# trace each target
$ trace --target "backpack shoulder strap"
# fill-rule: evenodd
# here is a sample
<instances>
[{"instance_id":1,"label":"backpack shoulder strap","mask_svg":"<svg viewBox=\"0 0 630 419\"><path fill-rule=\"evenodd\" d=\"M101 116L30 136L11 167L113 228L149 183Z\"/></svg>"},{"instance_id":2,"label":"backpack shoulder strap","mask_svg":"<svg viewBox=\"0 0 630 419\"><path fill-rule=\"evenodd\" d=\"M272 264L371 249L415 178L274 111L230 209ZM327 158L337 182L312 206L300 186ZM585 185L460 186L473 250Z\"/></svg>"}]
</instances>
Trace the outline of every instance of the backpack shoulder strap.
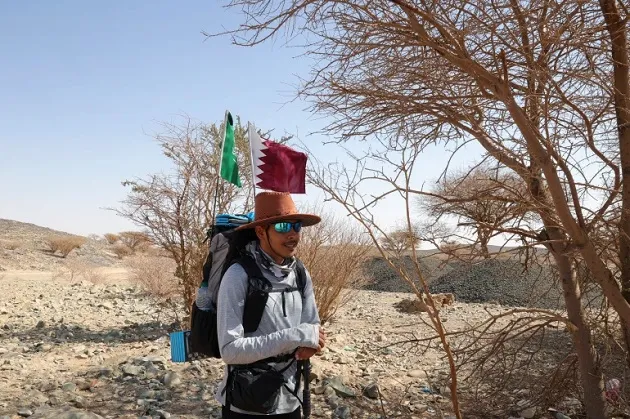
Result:
<instances>
[{"instance_id":1,"label":"backpack shoulder strap","mask_svg":"<svg viewBox=\"0 0 630 419\"><path fill-rule=\"evenodd\" d=\"M266 304L269 295L268 291L271 287L270 281L264 277L262 272L256 263L255 259L247 255L242 254L234 261L241 265L245 271L248 277L242 324L245 332L248 333L256 331L260 323Z\"/></svg>"},{"instance_id":2,"label":"backpack shoulder strap","mask_svg":"<svg viewBox=\"0 0 630 419\"><path fill-rule=\"evenodd\" d=\"M303 298L305 297L305 291L307 280L306 272L305 268L303 264L300 260L296 258L296 268L295 266L296 274L296 280L297 286Z\"/></svg>"}]
</instances>

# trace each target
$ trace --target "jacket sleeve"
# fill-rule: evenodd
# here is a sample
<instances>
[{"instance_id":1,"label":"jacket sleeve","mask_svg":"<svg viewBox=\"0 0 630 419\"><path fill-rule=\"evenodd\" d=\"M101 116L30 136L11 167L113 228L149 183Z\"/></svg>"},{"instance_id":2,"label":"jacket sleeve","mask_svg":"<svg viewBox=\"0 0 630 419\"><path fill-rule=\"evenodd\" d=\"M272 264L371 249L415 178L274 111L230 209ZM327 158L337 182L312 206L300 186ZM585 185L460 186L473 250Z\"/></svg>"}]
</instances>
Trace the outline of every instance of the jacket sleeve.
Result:
<instances>
[{"instance_id":1,"label":"jacket sleeve","mask_svg":"<svg viewBox=\"0 0 630 419\"><path fill-rule=\"evenodd\" d=\"M244 329L242 323L244 305L247 289L247 276L245 270L238 264L233 264L225 273L219 288L217 310L217 331L219 346L222 358L226 364L246 364L292 351L299 346L303 346L317 348L319 341L318 325L302 322L299 326L280 330L270 334L254 337L244 337Z\"/></svg>"},{"instance_id":2,"label":"jacket sleeve","mask_svg":"<svg viewBox=\"0 0 630 419\"><path fill-rule=\"evenodd\" d=\"M305 295L303 306L301 319L301 323L306 323L320 326L320 319L316 302L315 298L313 285L311 276L309 272L305 267L306 275L306 284L304 293ZM319 335L319 330L317 332Z\"/></svg>"}]
</instances>

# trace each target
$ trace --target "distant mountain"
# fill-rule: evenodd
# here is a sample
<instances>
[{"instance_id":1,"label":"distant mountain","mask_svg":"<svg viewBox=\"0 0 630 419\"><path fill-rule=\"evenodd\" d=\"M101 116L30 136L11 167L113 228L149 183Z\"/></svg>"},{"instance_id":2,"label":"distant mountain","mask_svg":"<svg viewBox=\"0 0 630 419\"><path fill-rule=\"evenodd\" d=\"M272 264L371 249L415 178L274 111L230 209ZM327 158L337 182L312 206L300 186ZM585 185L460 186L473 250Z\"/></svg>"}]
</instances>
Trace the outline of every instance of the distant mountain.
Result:
<instances>
[{"instance_id":1,"label":"distant mountain","mask_svg":"<svg viewBox=\"0 0 630 419\"><path fill-rule=\"evenodd\" d=\"M80 248L75 250L65 259L50 253L47 240L52 237L66 236L70 237L76 235L28 223L0 218L0 271L13 270L31 270L46 271L58 269L71 260L79 260L93 266L111 266L118 263L117 259L108 249L107 243L103 239L87 238L85 244Z\"/></svg>"}]
</instances>

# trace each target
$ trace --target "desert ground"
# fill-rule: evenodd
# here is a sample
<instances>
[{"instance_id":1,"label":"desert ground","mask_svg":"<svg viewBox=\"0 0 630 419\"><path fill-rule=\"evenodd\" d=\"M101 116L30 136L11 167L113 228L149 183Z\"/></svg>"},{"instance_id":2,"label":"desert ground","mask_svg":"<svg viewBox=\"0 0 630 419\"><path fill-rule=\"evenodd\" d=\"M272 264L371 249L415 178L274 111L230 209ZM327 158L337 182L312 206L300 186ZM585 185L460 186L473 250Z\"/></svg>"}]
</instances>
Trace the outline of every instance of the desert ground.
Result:
<instances>
[{"instance_id":1,"label":"desert ground","mask_svg":"<svg viewBox=\"0 0 630 419\"><path fill-rule=\"evenodd\" d=\"M215 389L222 375L222 361L206 359L178 364L170 361L169 333L180 328L182 313L160 304L129 276L129 272L101 239L93 238L65 259L45 252L45 236L54 233L37 226L0 219L0 240L14 244L0 249L0 418L197 418L220 417L220 407L214 399ZM312 416L345 418L366 417L452 418L448 381L448 364L437 341L403 343L433 336L426 313L414 312L411 293L381 288L392 288L392 280L378 289L354 290L355 295L325 327L330 340L327 348L313 359ZM459 387L469 417L479 417L471 406L475 399L501 405L502 413L486 417L522 418L549 417L546 408L555 407L576 416L582 407L569 388L559 391L553 406L540 404L525 387L505 389L500 398L475 392L470 383L462 382ZM460 330L489 316L510 311L515 307L492 302L465 302L456 297L455 303L441 308L440 317L449 331ZM571 351L570 341L556 338L553 343L537 354L542 364ZM522 370L509 370L509 375L544 377L545 371L522 366ZM76 270L79 262L91 268Z\"/></svg>"}]
</instances>

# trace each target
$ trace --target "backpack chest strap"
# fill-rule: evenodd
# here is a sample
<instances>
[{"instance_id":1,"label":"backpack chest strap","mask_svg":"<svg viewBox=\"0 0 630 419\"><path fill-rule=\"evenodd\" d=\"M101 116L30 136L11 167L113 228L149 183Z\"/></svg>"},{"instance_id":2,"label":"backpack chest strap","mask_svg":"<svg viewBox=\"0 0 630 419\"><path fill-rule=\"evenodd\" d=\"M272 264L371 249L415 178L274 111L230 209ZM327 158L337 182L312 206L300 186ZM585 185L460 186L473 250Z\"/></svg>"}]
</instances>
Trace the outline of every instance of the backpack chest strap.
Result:
<instances>
[{"instance_id":1,"label":"backpack chest strap","mask_svg":"<svg viewBox=\"0 0 630 419\"><path fill-rule=\"evenodd\" d=\"M302 263L298 260L296 264L296 286L274 289L270 281L263 275L254 258L246 254L242 254L237 262L243 267L248 277L248 288L245 302L243 318L243 326L246 333L255 331L259 326L269 293L281 293L283 312L284 317L287 317L286 306L286 293L298 291L304 299L305 295L305 286L306 282L305 271Z\"/></svg>"},{"instance_id":2,"label":"backpack chest strap","mask_svg":"<svg viewBox=\"0 0 630 419\"><path fill-rule=\"evenodd\" d=\"M269 293L281 293L282 302L283 316L287 318L286 307L286 301L285 294L288 293L293 292L300 291L300 289L296 287L287 287L283 289L278 289L269 291Z\"/></svg>"}]
</instances>

